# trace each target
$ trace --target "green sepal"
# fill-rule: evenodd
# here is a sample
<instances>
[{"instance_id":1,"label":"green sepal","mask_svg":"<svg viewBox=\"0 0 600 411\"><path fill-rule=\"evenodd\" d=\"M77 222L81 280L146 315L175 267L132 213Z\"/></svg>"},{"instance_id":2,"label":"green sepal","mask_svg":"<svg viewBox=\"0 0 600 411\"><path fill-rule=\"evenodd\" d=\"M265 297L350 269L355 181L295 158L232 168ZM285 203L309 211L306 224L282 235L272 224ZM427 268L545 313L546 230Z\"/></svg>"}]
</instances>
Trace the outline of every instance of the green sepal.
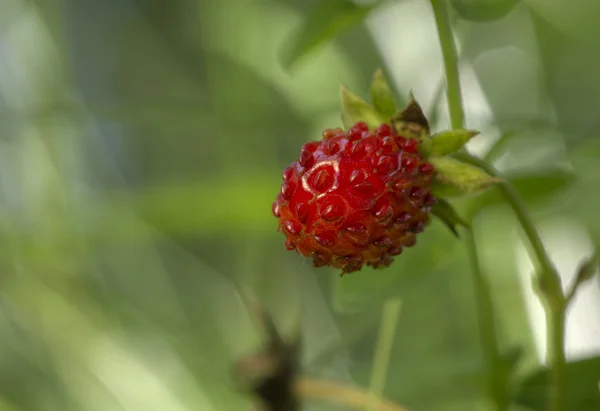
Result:
<instances>
[{"instance_id":1,"label":"green sepal","mask_svg":"<svg viewBox=\"0 0 600 411\"><path fill-rule=\"evenodd\" d=\"M450 130L435 134L431 136L431 143L428 154L434 156L442 156L452 154L456 152L464 146L469 141L474 137L480 134L480 132L474 130L459 129L455 130Z\"/></svg>"},{"instance_id":2,"label":"green sepal","mask_svg":"<svg viewBox=\"0 0 600 411\"><path fill-rule=\"evenodd\" d=\"M388 119L393 117L397 112L397 110L391 90L384 76L382 69L378 69L374 74L370 89L373 106L379 114Z\"/></svg>"},{"instance_id":3,"label":"green sepal","mask_svg":"<svg viewBox=\"0 0 600 411\"><path fill-rule=\"evenodd\" d=\"M459 215L449 202L441 198L437 198L437 203L431 208L431 213L435 216L445 225L446 225L453 234L457 237L459 237L457 226L469 227L469 223Z\"/></svg>"},{"instance_id":4,"label":"green sepal","mask_svg":"<svg viewBox=\"0 0 600 411\"><path fill-rule=\"evenodd\" d=\"M433 156L428 159L434 166L436 170L436 176L432 188L432 192L439 197L455 197L471 195L479 193L483 191L490 186L503 181L502 179L488 175L485 171L479 168L450 157L437 157Z\"/></svg>"},{"instance_id":5,"label":"green sepal","mask_svg":"<svg viewBox=\"0 0 600 411\"><path fill-rule=\"evenodd\" d=\"M413 138L422 141L430 134L430 128L429 123L419 103L415 99L412 91L409 95L409 100L407 106L393 117L392 122L397 133L407 138Z\"/></svg>"},{"instance_id":6,"label":"green sepal","mask_svg":"<svg viewBox=\"0 0 600 411\"><path fill-rule=\"evenodd\" d=\"M354 124L361 121L366 123L371 128L375 128L382 124L387 122L387 119L379 113L365 101L348 90L347 86L341 85L342 95L342 105L343 109L342 116L342 121L345 129L349 129Z\"/></svg>"}]
</instances>

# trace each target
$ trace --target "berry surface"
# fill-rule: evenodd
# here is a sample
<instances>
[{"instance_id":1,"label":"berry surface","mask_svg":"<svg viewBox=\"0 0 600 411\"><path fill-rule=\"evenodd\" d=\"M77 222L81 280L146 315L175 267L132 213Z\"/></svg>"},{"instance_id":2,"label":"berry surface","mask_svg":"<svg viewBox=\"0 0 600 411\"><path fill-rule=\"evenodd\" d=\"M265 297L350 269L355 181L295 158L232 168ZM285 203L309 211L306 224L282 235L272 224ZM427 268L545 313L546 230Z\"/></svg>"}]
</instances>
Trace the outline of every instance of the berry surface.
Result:
<instances>
[{"instance_id":1,"label":"berry surface","mask_svg":"<svg viewBox=\"0 0 600 411\"><path fill-rule=\"evenodd\" d=\"M436 200L430 190L435 169L419 155L419 141L398 136L389 125L384 124L371 131L365 123L359 122L348 130L330 129L324 131L322 140L304 144L297 160L283 170L283 181L280 192L272 206L272 212L279 220L279 228L286 236L285 247L311 259L316 267L329 266L341 269L343 273L358 271L366 264L377 268L389 266L395 256L401 254L404 248L415 245L416 235L424 230L429 220L429 213Z\"/></svg>"}]
</instances>

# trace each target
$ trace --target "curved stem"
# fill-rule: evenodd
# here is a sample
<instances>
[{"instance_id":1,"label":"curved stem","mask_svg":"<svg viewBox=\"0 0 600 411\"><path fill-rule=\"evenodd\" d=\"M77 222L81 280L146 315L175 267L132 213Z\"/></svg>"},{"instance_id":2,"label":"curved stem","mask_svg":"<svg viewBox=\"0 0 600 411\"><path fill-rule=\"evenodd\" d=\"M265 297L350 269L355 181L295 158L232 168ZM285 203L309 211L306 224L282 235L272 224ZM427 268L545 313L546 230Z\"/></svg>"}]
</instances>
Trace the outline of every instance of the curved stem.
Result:
<instances>
[{"instance_id":1,"label":"curved stem","mask_svg":"<svg viewBox=\"0 0 600 411\"><path fill-rule=\"evenodd\" d=\"M507 202L513 210L531 246L531 256L533 260L537 260L538 266L537 282L545 311L547 348L546 353L546 362L552 369L552 381L551 388L548 394L549 410L554 411L560 411L564 410L565 394L565 369L566 365L565 348L565 338L566 312L568 300L563 291L559 274L546 251L540 236L527 211L523 201L514 187L509 183L505 181L497 186ZM463 161L482 168L489 174L493 176L499 176L498 171L490 164L468 153L460 153L455 156Z\"/></svg>"},{"instance_id":2,"label":"curved stem","mask_svg":"<svg viewBox=\"0 0 600 411\"><path fill-rule=\"evenodd\" d=\"M540 287L540 296L545 304L547 331L547 362L552 368L552 383L549 391L548 404L550 411L560 411L564 410L565 394L565 350L564 343L565 315L567 304L561 284L560 278L527 211L523 202L516 190L510 183L504 182L499 185L502 194L515 213L531 246L531 251L539 266L538 283ZM443 0L430 0L435 18L446 72L448 102L452 128L464 128L464 112L461 93L457 53L447 8L447 2ZM456 156L464 161L477 166L487 171L491 176L499 176L497 170L490 164L470 154L464 152ZM471 259L475 277L482 278L478 268L475 245L469 232ZM497 342L491 342L492 330L482 331L491 335L484 336L485 341L496 346ZM498 398L495 398L499 409L502 405Z\"/></svg>"},{"instance_id":3,"label":"curved stem","mask_svg":"<svg viewBox=\"0 0 600 411\"><path fill-rule=\"evenodd\" d=\"M555 268L546 251L540 236L531 219L527 211L523 201L514 187L505 181L497 186L500 191L513 210L531 246L532 250L533 258L538 261L541 271L546 272L556 273ZM468 153L460 153L455 156L465 162L476 166L483 169L489 174L493 176L499 176L499 172L489 163ZM556 274L556 280L558 280L558 274Z\"/></svg>"}]
</instances>

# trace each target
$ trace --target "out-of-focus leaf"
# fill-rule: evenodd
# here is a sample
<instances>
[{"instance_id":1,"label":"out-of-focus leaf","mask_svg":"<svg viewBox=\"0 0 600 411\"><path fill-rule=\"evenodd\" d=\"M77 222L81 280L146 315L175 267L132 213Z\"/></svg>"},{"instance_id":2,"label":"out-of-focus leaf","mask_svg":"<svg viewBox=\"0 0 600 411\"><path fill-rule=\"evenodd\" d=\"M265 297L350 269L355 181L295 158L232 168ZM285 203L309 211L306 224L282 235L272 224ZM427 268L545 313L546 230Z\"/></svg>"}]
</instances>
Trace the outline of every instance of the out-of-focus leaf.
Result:
<instances>
[{"instance_id":1,"label":"out-of-focus leaf","mask_svg":"<svg viewBox=\"0 0 600 411\"><path fill-rule=\"evenodd\" d=\"M365 101L348 90L347 86L342 86L342 104L343 108L342 117L342 121L345 128L348 129L357 122L361 121L366 123L371 128L376 128L381 124L386 122L386 118L379 113Z\"/></svg>"},{"instance_id":2,"label":"out-of-focus leaf","mask_svg":"<svg viewBox=\"0 0 600 411\"><path fill-rule=\"evenodd\" d=\"M547 170L539 170L527 172L511 173L504 176L504 179L512 184L527 203L542 203L547 201L551 198L558 195L568 189L575 180L575 176L570 171L562 169L549 169ZM504 198L499 194L497 190L489 190L476 197L471 200L469 205L470 213L474 213L486 207L495 205L504 202Z\"/></svg>"},{"instance_id":3,"label":"out-of-focus leaf","mask_svg":"<svg viewBox=\"0 0 600 411\"><path fill-rule=\"evenodd\" d=\"M566 367L566 376L565 380L566 388L566 399L565 410L582 411L595 411L600 409L600 390L599 386L600 378L600 357L594 357L568 363ZM533 410L546 410L548 384L549 380L549 372L547 368L542 368L529 376L525 379L515 396L515 402L521 405L526 406Z\"/></svg>"},{"instance_id":4,"label":"out-of-focus leaf","mask_svg":"<svg viewBox=\"0 0 600 411\"><path fill-rule=\"evenodd\" d=\"M114 193L105 210L105 215L96 215L96 221L105 222L98 228L101 232L113 237L121 232L126 233L131 226L130 219L130 207L133 202L137 207L142 219L164 233L178 237L221 234L225 235L244 232L276 231L276 221L270 210L270 206L278 191L277 173L273 173L273 177L260 177L237 179L224 179L212 181L193 181L168 183L141 189L134 193L125 194L121 197L118 193Z\"/></svg>"},{"instance_id":5,"label":"out-of-focus leaf","mask_svg":"<svg viewBox=\"0 0 600 411\"><path fill-rule=\"evenodd\" d=\"M600 84L597 80L597 74L600 69L600 57L597 52L599 45L598 27L596 17L600 11L600 2L581 2L576 5L565 0L550 1L536 0L529 0L531 16L538 46L538 59L542 66L546 92L554 109L559 131L565 135L567 146L572 147L588 139L593 138L600 127L600 121L594 108L600 104Z\"/></svg>"},{"instance_id":6,"label":"out-of-focus leaf","mask_svg":"<svg viewBox=\"0 0 600 411\"><path fill-rule=\"evenodd\" d=\"M377 6L379 1L367 6L357 4L350 0L323 0L312 10L309 13L299 28L284 45L284 49L281 60L284 67L289 68L299 61L301 58L312 52L320 46L332 40L342 32L361 22L369 12Z\"/></svg>"},{"instance_id":7,"label":"out-of-focus leaf","mask_svg":"<svg viewBox=\"0 0 600 411\"><path fill-rule=\"evenodd\" d=\"M396 114L397 109L394 100L393 95L381 69L378 69L375 74L371 86L371 97L374 108L383 116L387 118L390 118Z\"/></svg>"},{"instance_id":8,"label":"out-of-focus leaf","mask_svg":"<svg viewBox=\"0 0 600 411\"><path fill-rule=\"evenodd\" d=\"M487 22L499 19L508 14L519 2L519 0L451 0L451 3L454 8L463 19L478 22Z\"/></svg>"}]
</instances>

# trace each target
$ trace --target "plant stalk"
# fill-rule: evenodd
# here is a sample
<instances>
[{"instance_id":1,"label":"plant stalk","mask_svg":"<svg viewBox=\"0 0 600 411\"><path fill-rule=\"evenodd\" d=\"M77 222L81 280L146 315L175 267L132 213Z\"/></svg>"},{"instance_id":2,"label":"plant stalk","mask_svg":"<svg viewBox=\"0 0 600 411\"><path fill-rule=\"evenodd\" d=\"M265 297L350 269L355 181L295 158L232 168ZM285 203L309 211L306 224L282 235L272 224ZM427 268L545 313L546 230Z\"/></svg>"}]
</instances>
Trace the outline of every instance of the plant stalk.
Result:
<instances>
[{"instance_id":1,"label":"plant stalk","mask_svg":"<svg viewBox=\"0 0 600 411\"><path fill-rule=\"evenodd\" d=\"M565 369L566 365L564 339L567 302L561 284L560 277L550 258L521 198L515 188L508 182L504 181L498 186L507 203L511 206L530 244L532 257L537 261L539 267L538 278L540 295L545 309L547 324L547 362L551 369L552 379L548 394L548 410L553 411L563 411L565 400ZM457 50L452 31L446 0L430 0L432 6L435 19L444 62L447 85L447 95L452 129L464 128L464 110L462 101ZM464 152L456 156L464 161L479 167L493 176L499 176L497 170L490 164L468 153ZM469 246L475 278L481 277L476 258L474 241ZM488 356L495 355L493 351L488 347ZM491 335L487 335L483 339L491 341ZM499 409L503 405L495 398ZM497 341L493 343L497 351ZM486 333L492 332L487 329Z\"/></svg>"},{"instance_id":2,"label":"plant stalk","mask_svg":"<svg viewBox=\"0 0 600 411\"><path fill-rule=\"evenodd\" d=\"M497 367L503 360L496 328L497 322L490 290L490 286L483 274L481 270L473 229L468 227L465 234L465 238L469 255L471 270L473 278L475 293L475 300L477 308L477 316L479 332L484 354L484 360L488 378L487 385L488 393L494 401L496 411L507 411L509 404L509 396L507 390L506 375Z\"/></svg>"},{"instance_id":3,"label":"plant stalk","mask_svg":"<svg viewBox=\"0 0 600 411\"><path fill-rule=\"evenodd\" d=\"M346 407L353 409L364 409L372 403L373 399L372 394L365 391L359 388L348 386L342 383L326 380L316 379L309 377L300 377L294 384L293 389L296 395L303 400L317 401L321 401ZM391 401L379 397L376 399L377 406L372 410L377 411L408 411L407 409Z\"/></svg>"}]
</instances>

